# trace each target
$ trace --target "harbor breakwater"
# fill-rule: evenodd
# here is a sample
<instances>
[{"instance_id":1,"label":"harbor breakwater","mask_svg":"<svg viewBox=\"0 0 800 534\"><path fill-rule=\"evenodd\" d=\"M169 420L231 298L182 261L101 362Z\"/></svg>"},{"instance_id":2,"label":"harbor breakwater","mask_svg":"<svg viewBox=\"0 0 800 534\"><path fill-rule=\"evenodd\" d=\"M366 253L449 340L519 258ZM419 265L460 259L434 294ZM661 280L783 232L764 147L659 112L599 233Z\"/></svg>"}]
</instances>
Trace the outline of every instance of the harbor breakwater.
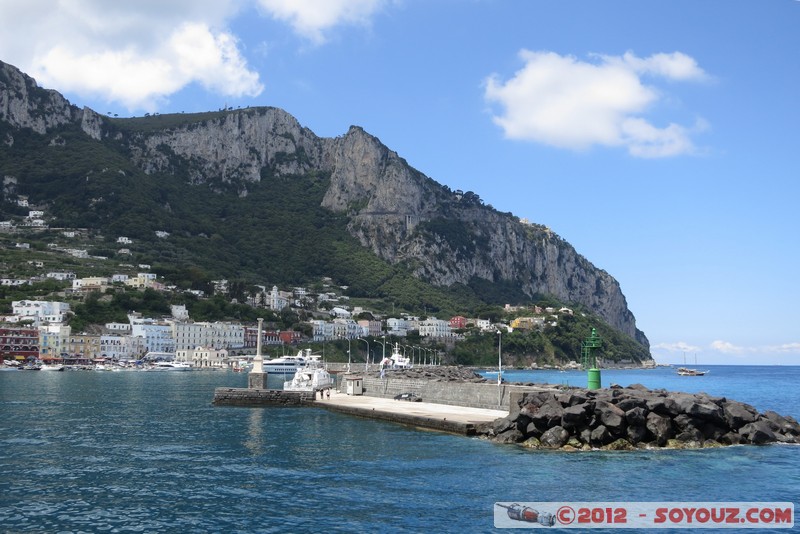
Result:
<instances>
[{"instance_id":1,"label":"harbor breakwater","mask_svg":"<svg viewBox=\"0 0 800 534\"><path fill-rule=\"evenodd\" d=\"M604 449L625 450L640 448L701 448L743 444L800 443L800 425L794 418L771 411L760 413L752 406L723 397L649 389L638 385L595 390L568 388L558 391L540 391L524 393L512 398L509 415L479 428L477 432L496 442L514 443L533 448L576 450Z\"/></svg>"}]
</instances>

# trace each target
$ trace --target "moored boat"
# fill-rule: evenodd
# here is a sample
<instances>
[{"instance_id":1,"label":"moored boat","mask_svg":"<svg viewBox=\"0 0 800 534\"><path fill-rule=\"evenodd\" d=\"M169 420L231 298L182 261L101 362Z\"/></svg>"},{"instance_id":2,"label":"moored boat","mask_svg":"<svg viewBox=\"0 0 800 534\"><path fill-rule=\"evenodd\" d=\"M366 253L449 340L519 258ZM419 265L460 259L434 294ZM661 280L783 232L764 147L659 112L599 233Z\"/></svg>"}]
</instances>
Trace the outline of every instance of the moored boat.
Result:
<instances>
[{"instance_id":1,"label":"moored boat","mask_svg":"<svg viewBox=\"0 0 800 534\"><path fill-rule=\"evenodd\" d=\"M292 356L288 355L265 361L262 365L264 372L276 374L289 374L294 373L299 369L305 367L311 355L311 349L301 349L296 356Z\"/></svg>"},{"instance_id":2,"label":"moored boat","mask_svg":"<svg viewBox=\"0 0 800 534\"><path fill-rule=\"evenodd\" d=\"M306 361L306 366L297 369L294 376L291 381L284 382L284 391L299 391L314 392L329 389L333 386L333 380L330 374L324 367L319 356L309 354L305 357Z\"/></svg>"},{"instance_id":3,"label":"moored boat","mask_svg":"<svg viewBox=\"0 0 800 534\"><path fill-rule=\"evenodd\" d=\"M702 376L708 373L708 371L704 371L682 367L677 369L677 374L681 376Z\"/></svg>"},{"instance_id":4,"label":"moored boat","mask_svg":"<svg viewBox=\"0 0 800 534\"><path fill-rule=\"evenodd\" d=\"M401 353L399 343L396 343L394 347L393 346L393 351L389 359L391 360L391 367L396 369L411 368L413 365L410 358Z\"/></svg>"}]
</instances>

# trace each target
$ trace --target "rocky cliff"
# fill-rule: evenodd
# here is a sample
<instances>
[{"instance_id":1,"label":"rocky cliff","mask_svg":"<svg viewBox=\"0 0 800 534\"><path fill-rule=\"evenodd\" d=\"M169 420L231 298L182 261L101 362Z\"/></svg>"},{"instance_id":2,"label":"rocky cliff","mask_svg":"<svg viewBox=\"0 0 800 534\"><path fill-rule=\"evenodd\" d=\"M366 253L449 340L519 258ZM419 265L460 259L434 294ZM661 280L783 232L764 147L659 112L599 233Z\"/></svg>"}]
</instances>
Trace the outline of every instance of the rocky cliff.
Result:
<instances>
[{"instance_id":1,"label":"rocky cliff","mask_svg":"<svg viewBox=\"0 0 800 534\"><path fill-rule=\"evenodd\" d=\"M182 116L113 119L71 105L59 93L39 88L35 81L10 65L0 63L0 120L14 128L28 128L43 135L65 125L77 125L92 139L124 145L134 164L146 173L177 172L180 167L191 184L223 183L246 196L250 187L261 180L282 179L302 180L310 173L329 175L329 185L321 206L348 216L348 231L378 256L392 263L404 263L417 276L439 286L485 281L519 288L521 299L545 293L565 302L580 303L598 314L612 326L647 346L647 339L638 329L617 281L576 252L572 246L545 227L522 223L515 217L484 206L476 194L450 190L417 171L375 137L355 126L338 138L320 138L286 112L275 108L258 108ZM13 144L13 129L3 142Z\"/></svg>"}]
</instances>

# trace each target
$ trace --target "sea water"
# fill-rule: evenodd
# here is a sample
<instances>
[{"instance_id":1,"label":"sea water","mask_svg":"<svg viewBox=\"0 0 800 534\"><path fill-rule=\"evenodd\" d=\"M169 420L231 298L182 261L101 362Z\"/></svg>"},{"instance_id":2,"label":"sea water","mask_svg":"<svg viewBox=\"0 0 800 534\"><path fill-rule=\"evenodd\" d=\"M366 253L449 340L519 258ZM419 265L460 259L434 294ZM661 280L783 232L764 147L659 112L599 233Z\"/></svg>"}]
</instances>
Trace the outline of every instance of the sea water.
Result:
<instances>
[{"instance_id":1,"label":"sea water","mask_svg":"<svg viewBox=\"0 0 800 534\"><path fill-rule=\"evenodd\" d=\"M583 452L538 451L329 412L321 408L240 408L211 406L214 387L246 387L247 375L225 372L42 372L16 371L0 373L0 532L492 532L494 502L591 501L737 501L792 502L800 510L800 447L779 445L679 451ZM646 371L603 371L603 385L641 383L651 388L705 392L751 403L757 408L800 418L800 367L712 367L705 377L678 377L671 368ZM585 385L583 373L507 372L507 380Z\"/></svg>"}]
</instances>

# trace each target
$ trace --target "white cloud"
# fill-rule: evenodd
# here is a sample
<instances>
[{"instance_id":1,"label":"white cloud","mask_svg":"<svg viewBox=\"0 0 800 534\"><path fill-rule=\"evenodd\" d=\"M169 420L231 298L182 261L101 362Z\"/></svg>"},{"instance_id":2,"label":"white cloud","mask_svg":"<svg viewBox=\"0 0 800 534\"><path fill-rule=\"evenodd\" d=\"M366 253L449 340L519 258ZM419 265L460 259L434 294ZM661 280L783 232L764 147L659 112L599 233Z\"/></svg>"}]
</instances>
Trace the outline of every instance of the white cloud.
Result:
<instances>
[{"instance_id":1,"label":"white cloud","mask_svg":"<svg viewBox=\"0 0 800 534\"><path fill-rule=\"evenodd\" d=\"M144 0L133 3L80 0L54 3L46 0L28 0L24 2L0 0L0 8L4 14L0 21L0 49L4 50L4 59L34 76L40 84L60 90L120 103L130 109L155 110L160 101L194 82L213 92L227 96L255 96L264 91L258 73L249 68L240 51L237 39L223 28L241 5L238 0L173 0L169 2Z\"/></svg>"},{"instance_id":2,"label":"white cloud","mask_svg":"<svg viewBox=\"0 0 800 534\"><path fill-rule=\"evenodd\" d=\"M768 345L744 347L725 341L717 340L711 343L711 348L716 351L726 354L732 354L736 355L747 354L755 355L766 354L800 354L800 342L786 343L778 345Z\"/></svg>"},{"instance_id":3,"label":"white cloud","mask_svg":"<svg viewBox=\"0 0 800 534\"><path fill-rule=\"evenodd\" d=\"M695 150L689 134L706 126L702 120L691 129L673 123L659 129L641 115L662 98L658 90L642 81L643 76L659 77L677 81L701 80L707 77L693 59L681 53L659 54L640 59L629 52L619 57L594 55L598 61L593 63L554 53L523 50L519 54L525 65L507 81L503 81L495 74L486 79L485 100L499 105L503 110L492 118L503 130L507 138L535 142L573 150L583 150L595 145L626 148L635 157L663 157L691 153Z\"/></svg>"},{"instance_id":4,"label":"white cloud","mask_svg":"<svg viewBox=\"0 0 800 534\"><path fill-rule=\"evenodd\" d=\"M259 4L275 18L289 23L297 33L318 44L325 42L325 31L342 24L367 24L374 13L384 4L386 0L306 0L302 1L292 0L258 0Z\"/></svg>"},{"instance_id":5,"label":"white cloud","mask_svg":"<svg viewBox=\"0 0 800 534\"><path fill-rule=\"evenodd\" d=\"M713 350L727 354L741 354L752 351L749 349L732 344L732 343L720 340L716 340L711 343L711 347Z\"/></svg>"},{"instance_id":6,"label":"white cloud","mask_svg":"<svg viewBox=\"0 0 800 534\"><path fill-rule=\"evenodd\" d=\"M658 350L667 352L684 353L688 352L693 353L699 352L701 349L700 347L694 346L682 341L671 343L660 343L651 347L654 350Z\"/></svg>"}]
</instances>

